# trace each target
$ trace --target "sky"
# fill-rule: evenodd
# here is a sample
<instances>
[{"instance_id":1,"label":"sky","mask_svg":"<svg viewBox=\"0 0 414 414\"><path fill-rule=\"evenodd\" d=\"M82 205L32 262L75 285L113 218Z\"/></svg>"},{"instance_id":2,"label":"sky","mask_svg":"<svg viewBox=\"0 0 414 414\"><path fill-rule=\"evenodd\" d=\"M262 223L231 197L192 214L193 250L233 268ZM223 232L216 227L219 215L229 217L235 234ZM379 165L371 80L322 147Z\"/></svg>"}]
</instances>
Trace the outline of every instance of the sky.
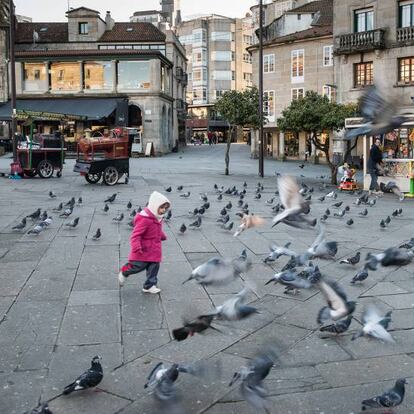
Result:
<instances>
[{"instance_id":1,"label":"sky","mask_svg":"<svg viewBox=\"0 0 414 414\"><path fill-rule=\"evenodd\" d=\"M66 21L65 13L69 6L75 8L82 6L99 11L103 19L107 10L111 11L111 14L115 21L129 21L129 17L136 11L143 10L160 9L159 0L14 0L16 8L16 14L20 14L32 18L34 22L58 21ZM190 16L196 14L221 14L230 17L243 17L249 10L251 6L258 2L255 0L181 0L182 17Z\"/></svg>"}]
</instances>

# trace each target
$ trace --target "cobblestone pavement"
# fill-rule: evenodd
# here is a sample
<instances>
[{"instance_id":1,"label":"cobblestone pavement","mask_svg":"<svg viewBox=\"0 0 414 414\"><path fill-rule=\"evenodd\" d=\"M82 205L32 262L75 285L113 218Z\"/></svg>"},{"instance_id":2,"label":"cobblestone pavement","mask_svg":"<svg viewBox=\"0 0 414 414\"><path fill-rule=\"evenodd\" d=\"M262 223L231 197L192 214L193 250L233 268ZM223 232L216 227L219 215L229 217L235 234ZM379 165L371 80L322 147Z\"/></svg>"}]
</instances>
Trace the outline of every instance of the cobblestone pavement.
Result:
<instances>
[{"instance_id":1,"label":"cobblestone pavement","mask_svg":"<svg viewBox=\"0 0 414 414\"><path fill-rule=\"evenodd\" d=\"M250 160L247 145L232 145L230 177L223 176L223 145L212 147L189 147L182 152L155 159L132 159L130 184L111 188L100 185L90 185L72 171L73 160L68 160L62 178L13 180L0 179L0 413L20 413L47 399L54 413L145 414L155 413L152 397L143 388L147 374L157 361L187 362L199 359L222 360L222 377L207 381L182 374L177 385L183 394L184 413L241 414L258 412L242 401L237 388L227 387L233 372L246 363L263 343L274 340L281 353L281 363L275 366L266 381L273 413L301 413L349 414L359 412L361 400L384 391L399 377L414 377L414 292L413 265L400 268L383 268L370 274L366 281L356 286L348 283L357 270L339 264L339 259L360 250L363 259L368 252L394 246L414 235L414 208L411 199L400 204L393 196L383 196L364 219L356 214L363 208L351 204L355 197L341 193L337 198L352 207L349 215L356 221L351 227L345 225L345 219L328 218L327 229L329 238L340 242L336 262L320 261L323 274L343 285L349 296L359 302L355 316L359 320L364 303L376 303L383 311L392 310L391 332L396 341L394 346L367 339L351 341L352 333L361 325L354 321L349 332L342 336L325 338L318 330L316 315L324 300L315 288L289 297L279 285L263 285L287 260L281 259L270 267L263 263L269 244L291 242L294 249L302 250L313 241L316 231L288 228L284 224L270 229L271 210L264 201L274 196L276 185L274 171L305 176L304 181L315 186L314 200L321 194L317 177L327 174L327 167L307 165L300 171L297 163L266 161L266 179L257 178L257 160ZM256 284L249 300L260 310L260 314L221 330L226 333L210 331L179 343L172 341L171 330L179 326L182 314L191 309L207 311L241 289L241 280L226 286L203 288L195 283L181 284L195 266L215 255L234 257L246 248L253 265L246 278ZM169 239L164 244L164 259L160 273L160 296L141 294L142 274L130 278L124 288L119 289L116 274L128 255L130 229L126 223L116 224L111 220L119 212L125 212L128 201L143 206L152 190L163 191L168 184L174 188L169 197L172 202L173 219L165 227ZM229 197L217 202L212 184L240 186L245 180L248 184L247 202L253 212L267 219L267 225L244 233L237 239L216 225L216 216ZM80 226L74 230L64 227L65 220L55 217L53 224L38 236L13 232L10 228L38 207L48 210L73 196L83 198L83 205L74 209L73 217L80 216ZM61 397L62 388L88 367L92 356L102 355L105 375L98 392L89 391ZM202 228L178 235L178 228L192 219L187 212L201 205L198 193L207 191L212 204L204 219ZM398 413L414 413L413 385L408 385L407 399ZM400 205L404 210L402 216L393 219L386 229L380 229L379 222ZM312 203L312 215L319 218L332 201ZM115 191L119 194L107 213L102 212L103 200ZM259 180L265 187L262 200L254 200L254 190ZM192 193L190 199L181 199L175 188L180 184ZM99 226L102 230L102 239L95 243L91 237ZM0 168L6 169L10 160L2 157ZM53 201L47 196L50 189L58 195Z\"/></svg>"}]
</instances>

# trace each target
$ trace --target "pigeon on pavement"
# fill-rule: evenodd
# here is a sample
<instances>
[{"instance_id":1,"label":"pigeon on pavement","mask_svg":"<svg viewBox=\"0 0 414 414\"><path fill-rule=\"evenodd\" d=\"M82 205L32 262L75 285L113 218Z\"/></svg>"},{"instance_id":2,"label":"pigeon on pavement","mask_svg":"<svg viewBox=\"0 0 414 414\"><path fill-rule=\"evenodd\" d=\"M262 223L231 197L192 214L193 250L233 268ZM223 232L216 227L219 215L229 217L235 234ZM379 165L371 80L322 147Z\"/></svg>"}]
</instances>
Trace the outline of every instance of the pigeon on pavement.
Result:
<instances>
[{"instance_id":1,"label":"pigeon on pavement","mask_svg":"<svg viewBox=\"0 0 414 414\"><path fill-rule=\"evenodd\" d=\"M58 216L64 218L65 218L69 217L72 213L73 212L73 208L70 207L66 209Z\"/></svg>"},{"instance_id":2,"label":"pigeon on pavement","mask_svg":"<svg viewBox=\"0 0 414 414\"><path fill-rule=\"evenodd\" d=\"M412 238L407 242L406 242L399 246L399 248L410 249L408 250L413 249L414 249L414 237Z\"/></svg>"},{"instance_id":3,"label":"pigeon on pavement","mask_svg":"<svg viewBox=\"0 0 414 414\"><path fill-rule=\"evenodd\" d=\"M187 229L187 228L184 223L180 226L179 230L181 234L184 234Z\"/></svg>"},{"instance_id":4,"label":"pigeon on pavement","mask_svg":"<svg viewBox=\"0 0 414 414\"><path fill-rule=\"evenodd\" d=\"M52 192L54 191L49 191L49 197L52 198L56 198L57 196Z\"/></svg>"},{"instance_id":5,"label":"pigeon on pavement","mask_svg":"<svg viewBox=\"0 0 414 414\"><path fill-rule=\"evenodd\" d=\"M270 282L279 283L287 287L286 288L285 293L290 292L292 289L296 295L300 289L308 289L311 287L311 283L306 279L299 277L297 273L291 270L287 270L274 274L272 278L267 282L266 281L265 285L272 283Z\"/></svg>"},{"instance_id":6,"label":"pigeon on pavement","mask_svg":"<svg viewBox=\"0 0 414 414\"><path fill-rule=\"evenodd\" d=\"M365 208L363 211L358 213L359 215L364 217L368 215L368 210Z\"/></svg>"},{"instance_id":7,"label":"pigeon on pavement","mask_svg":"<svg viewBox=\"0 0 414 414\"><path fill-rule=\"evenodd\" d=\"M378 254L368 253L366 260L367 260L367 267L371 270L376 270L379 263L384 267L391 266L404 266L410 263L414 256L414 252L410 250L408 251L396 248L388 248L383 252Z\"/></svg>"},{"instance_id":8,"label":"pigeon on pavement","mask_svg":"<svg viewBox=\"0 0 414 414\"><path fill-rule=\"evenodd\" d=\"M284 255L286 255L286 249L288 249L292 242L288 242L282 247L277 246L276 244L272 244L269 248L270 248L270 252L268 256L264 259L264 263L273 262L277 260L279 258Z\"/></svg>"},{"instance_id":9,"label":"pigeon on pavement","mask_svg":"<svg viewBox=\"0 0 414 414\"><path fill-rule=\"evenodd\" d=\"M78 225L79 221L79 217L77 217L70 222L65 224L65 226L72 228L74 228Z\"/></svg>"},{"instance_id":10,"label":"pigeon on pavement","mask_svg":"<svg viewBox=\"0 0 414 414\"><path fill-rule=\"evenodd\" d=\"M391 408L395 407L399 405L403 402L405 393L405 384L407 383L406 379L402 378L397 380L393 388L386 391L381 395L362 401L362 411L373 408Z\"/></svg>"},{"instance_id":11,"label":"pigeon on pavement","mask_svg":"<svg viewBox=\"0 0 414 414\"><path fill-rule=\"evenodd\" d=\"M188 191L188 192L181 194L180 193L180 197L185 198L186 198L190 197L191 193L191 192Z\"/></svg>"},{"instance_id":12,"label":"pigeon on pavement","mask_svg":"<svg viewBox=\"0 0 414 414\"><path fill-rule=\"evenodd\" d=\"M132 202L130 201L128 202L126 207L128 208L126 209L131 209L132 207Z\"/></svg>"},{"instance_id":13,"label":"pigeon on pavement","mask_svg":"<svg viewBox=\"0 0 414 414\"><path fill-rule=\"evenodd\" d=\"M39 218L41 213L41 209L39 207L36 211L31 214L27 216L26 217L26 218L30 218L31 220L35 220Z\"/></svg>"},{"instance_id":14,"label":"pigeon on pavement","mask_svg":"<svg viewBox=\"0 0 414 414\"><path fill-rule=\"evenodd\" d=\"M342 264L347 264L354 265L358 263L359 263L360 259L360 252L358 251L355 255L346 259L340 261L339 263Z\"/></svg>"},{"instance_id":15,"label":"pigeon on pavement","mask_svg":"<svg viewBox=\"0 0 414 414\"><path fill-rule=\"evenodd\" d=\"M91 362L91 367L85 372L78 377L75 381L64 388L63 394L66 395L76 391L84 390L88 388L96 387L103 379L103 370L100 362L102 357L94 356Z\"/></svg>"},{"instance_id":16,"label":"pigeon on pavement","mask_svg":"<svg viewBox=\"0 0 414 414\"><path fill-rule=\"evenodd\" d=\"M16 225L12 227L12 230L19 230L17 231L23 230L26 226L27 221L25 217L24 217L19 224Z\"/></svg>"},{"instance_id":17,"label":"pigeon on pavement","mask_svg":"<svg viewBox=\"0 0 414 414\"><path fill-rule=\"evenodd\" d=\"M119 214L111 220L117 222L118 222L118 223L122 221L124 219L124 215L125 214L121 213Z\"/></svg>"},{"instance_id":18,"label":"pigeon on pavement","mask_svg":"<svg viewBox=\"0 0 414 414\"><path fill-rule=\"evenodd\" d=\"M320 329L321 332L326 332L333 333L338 335L343 333L347 331L348 330L352 320L352 315L350 315L346 318L339 321L329 325L323 326Z\"/></svg>"},{"instance_id":19,"label":"pigeon on pavement","mask_svg":"<svg viewBox=\"0 0 414 414\"><path fill-rule=\"evenodd\" d=\"M104 200L104 203L113 203L115 201L117 194L115 193L113 194L111 194L113 195Z\"/></svg>"},{"instance_id":20,"label":"pigeon on pavement","mask_svg":"<svg viewBox=\"0 0 414 414\"><path fill-rule=\"evenodd\" d=\"M92 239L96 241L97 240L99 240L102 234L100 228L98 228L96 232L93 236Z\"/></svg>"},{"instance_id":21,"label":"pigeon on pavement","mask_svg":"<svg viewBox=\"0 0 414 414\"><path fill-rule=\"evenodd\" d=\"M170 186L166 188L165 189L166 192L171 192L172 191L172 187Z\"/></svg>"},{"instance_id":22,"label":"pigeon on pavement","mask_svg":"<svg viewBox=\"0 0 414 414\"><path fill-rule=\"evenodd\" d=\"M352 284L354 284L358 282L361 282L367 279L368 275L368 267L365 265L362 269L358 271L356 275L354 276L350 282Z\"/></svg>"},{"instance_id":23,"label":"pigeon on pavement","mask_svg":"<svg viewBox=\"0 0 414 414\"><path fill-rule=\"evenodd\" d=\"M57 212L61 211L63 208L63 203L61 202L57 207L52 209L52 211Z\"/></svg>"},{"instance_id":24,"label":"pigeon on pavement","mask_svg":"<svg viewBox=\"0 0 414 414\"><path fill-rule=\"evenodd\" d=\"M370 304L365 307L362 318L363 328L357 332L352 336L352 341L362 336L367 336L378 339L384 342L388 342L392 343L395 342L392 337L386 329L391 321L391 312L388 312L385 316L381 316L379 311L374 305Z\"/></svg>"},{"instance_id":25,"label":"pigeon on pavement","mask_svg":"<svg viewBox=\"0 0 414 414\"><path fill-rule=\"evenodd\" d=\"M47 403L40 403L35 409L34 407L31 411L27 411L23 414L53 414L49 407Z\"/></svg>"},{"instance_id":26,"label":"pigeon on pavement","mask_svg":"<svg viewBox=\"0 0 414 414\"><path fill-rule=\"evenodd\" d=\"M202 223L202 221L201 216L198 216L196 220L196 221L192 222L194 223L189 224L189 228L190 227L194 229L195 228L200 228Z\"/></svg>"}]
</instances>

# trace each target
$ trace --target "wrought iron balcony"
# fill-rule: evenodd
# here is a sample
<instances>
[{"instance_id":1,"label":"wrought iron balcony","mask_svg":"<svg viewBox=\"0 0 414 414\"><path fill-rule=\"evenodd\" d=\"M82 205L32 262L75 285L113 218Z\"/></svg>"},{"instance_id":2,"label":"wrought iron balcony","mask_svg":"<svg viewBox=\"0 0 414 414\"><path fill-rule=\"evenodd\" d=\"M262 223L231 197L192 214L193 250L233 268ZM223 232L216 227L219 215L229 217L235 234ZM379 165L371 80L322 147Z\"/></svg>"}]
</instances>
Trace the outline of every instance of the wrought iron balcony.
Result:
<instances>
[{"instance_id":1,"label":"wrought iron balcony","mask_svg":"<svg viewBox=\"0 0 414 414\"><path fill-rule=\"evenodd\" d=\"M376 29L369 31L352 33L348 34L340 35L335 37L335 46L334 50L336 54L349 54L380 49L385 48L385 29Z\"/></svg>"},{"instance_id":2,"label":"wrought iron balcony","mask_svg":"<svg viewBox=\"0 0 414 414\"><path fill-rule=\"evenodd\" d=\"M186 113L188 109L188 104L182 99L176 99L176 108L178 112L181 112Z\"/></svg>"},{"instance_id":3,"label":"wrought iron balcony","mask_svg":"<svg viewBox=\"0 0 414 414\"><path fill-rule=\"evenodd\" d=\"M414 44L414 26L410 26L410 27L397 28L396 37L398 43L401 44L407 45L412 44Z\"/></svg>"},{"instance_id":4,"label":"wrought iron balcony","mask_svg":"<svg viewBox=\"0 0 414 414\"><path fill-rule=\"evenodd\" d=\"M177 80L185 85L187 85L188 81L188 77L187 73L185 73L182 67L176 67L176 76Z\"/></svg>"}]
</instances>

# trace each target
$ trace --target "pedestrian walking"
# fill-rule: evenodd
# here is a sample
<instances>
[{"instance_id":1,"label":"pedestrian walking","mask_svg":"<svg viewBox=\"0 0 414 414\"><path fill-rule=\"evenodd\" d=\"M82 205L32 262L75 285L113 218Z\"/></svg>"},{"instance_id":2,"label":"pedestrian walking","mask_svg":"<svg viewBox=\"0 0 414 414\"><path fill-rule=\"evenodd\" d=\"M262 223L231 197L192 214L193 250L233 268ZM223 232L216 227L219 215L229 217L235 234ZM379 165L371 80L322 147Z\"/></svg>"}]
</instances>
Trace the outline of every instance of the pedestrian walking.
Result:
<instances>
[{"instance_id":1,"label":"pedestrian walking","mask_svg":"<svg viewBox=\"0 0 414 414\"><path fill-rule=\"evenodd\" d=\"M208 143L210 147L212 145L213 135L211 131L209 131L207 135L208 139Z\"/></svg>"},{"instance_id":2,"label":"pedestrian walking","mask_svg":"<svg viewBox=\"0 0 414 414\"><path fill-rule=\"evenodd\" d=\"M382 194L382 191L380 191L378 183L378 179L379 169L382 168L382 153L380 149L381 144L381 140L378 138L376 138L375 141L370 150L369 158L368 163L368 170L371 177L371 181L369 189L370 193L377 194Z\"/></svg>"},{"instance_id":3,"label":"pedestrian walking","mask_svg":"<svg viewBox=\"0 0 414 414\"><path fill-rule=\"evenodd\" d=\"M128 261L121 269L118 276L119 284L123 286L127 278L131 275L146 270L146 280L143 287L143 292L148 293L157 294L162 290L157 287L157 278L162 258L162 249L161 242L168 239L162 229L162 223L163 217L170 207L170 201L162 194L156 191L151 194L148 202L148 206L135 216L134 221L134 227L130 239L131 246Z\"/></svg>"}]
</instances>

